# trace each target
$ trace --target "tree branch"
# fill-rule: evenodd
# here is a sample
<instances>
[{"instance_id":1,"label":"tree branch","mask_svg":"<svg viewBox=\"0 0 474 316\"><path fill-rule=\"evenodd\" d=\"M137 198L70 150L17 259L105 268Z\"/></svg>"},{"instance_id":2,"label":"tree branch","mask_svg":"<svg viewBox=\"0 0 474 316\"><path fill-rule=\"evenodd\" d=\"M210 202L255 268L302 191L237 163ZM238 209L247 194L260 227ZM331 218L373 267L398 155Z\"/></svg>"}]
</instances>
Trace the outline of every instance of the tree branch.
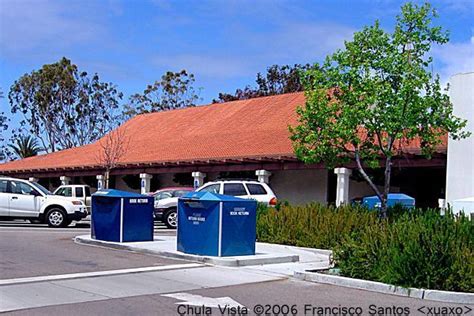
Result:
<instances>
[{"instance_id":1,"label":"tree branch","mask_svg":"<svg viewBox=\"0 0 474 316\"><path fill-rule=\"evenodd\" d=\"M382 195L372 180L367 174L364 169L362 165L360 157L359 152L358 150L355 150L355 158L358 168L358 170L363 177L379 198L382 202Z\"/></svg>"}]
</instances>

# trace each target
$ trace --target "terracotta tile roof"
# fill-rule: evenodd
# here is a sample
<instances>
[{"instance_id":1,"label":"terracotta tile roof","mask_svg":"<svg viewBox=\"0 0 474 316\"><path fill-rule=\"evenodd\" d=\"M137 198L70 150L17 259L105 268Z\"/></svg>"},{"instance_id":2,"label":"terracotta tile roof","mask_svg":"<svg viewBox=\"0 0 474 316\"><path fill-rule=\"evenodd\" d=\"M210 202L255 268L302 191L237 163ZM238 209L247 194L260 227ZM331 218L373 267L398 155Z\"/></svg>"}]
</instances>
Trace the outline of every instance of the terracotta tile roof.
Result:
<instances>
[{"instance_id":1,"label":"terracotta tile roof","mask_svg":"<svg viewBox=\"0 0 474 316\"><path fill-rule=\"evenodd\" d=\"M130 140L129 148L121 160L120 164L137 163L150 163L241 158L294 156L289 136L288 125L293 125L297 122L295 110L298 105L303 105L305 101L304 93L292 93L282 95L230 102L169 111L138 115L121 126ZM0 171L33 170L49 168L58 168L91 167L98 164L97 154L100 150L99 141L92 144L11 162L0 164Z\"/></svg>"},{"instance_id":2,"label":"terracotta tile roof","mask_svg":"<svg viewBox=\"0 0 474 316\"><path fill-rule=\"evenodd\" d=\"M295 109L297 105L303 105L305 101L303 93L293 93L284 95L223 103L169 111L138 115L121 126L130 140L129 149L119 163L165 162L250 157L293 155L291 143L288 137L288 125L296 122ZM56 168L97 165L97 153L100 149L98 142L92 144L48 154L11 162L0 165L0 171L25 169Z\"/></svg>"}]
</instances>

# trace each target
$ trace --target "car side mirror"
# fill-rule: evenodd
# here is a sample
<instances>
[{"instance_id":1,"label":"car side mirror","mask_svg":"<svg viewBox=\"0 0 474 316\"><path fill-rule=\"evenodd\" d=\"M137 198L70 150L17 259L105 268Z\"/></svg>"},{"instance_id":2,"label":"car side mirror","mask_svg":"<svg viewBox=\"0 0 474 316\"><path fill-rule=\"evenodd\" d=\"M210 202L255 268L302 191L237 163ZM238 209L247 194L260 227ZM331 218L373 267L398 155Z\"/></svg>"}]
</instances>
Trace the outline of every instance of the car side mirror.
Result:
<instances>
[{"instance_id":1,"label":"car side mirror","mask_svg":"<svg viewBox=\"0 0 474 316\"><path fill-rule=\"evenodd\" d=\"M41 196L41 195L38 191L34 190L33 190L29 193L32 195L36 197Z\"/></svg>"}]
</instances>

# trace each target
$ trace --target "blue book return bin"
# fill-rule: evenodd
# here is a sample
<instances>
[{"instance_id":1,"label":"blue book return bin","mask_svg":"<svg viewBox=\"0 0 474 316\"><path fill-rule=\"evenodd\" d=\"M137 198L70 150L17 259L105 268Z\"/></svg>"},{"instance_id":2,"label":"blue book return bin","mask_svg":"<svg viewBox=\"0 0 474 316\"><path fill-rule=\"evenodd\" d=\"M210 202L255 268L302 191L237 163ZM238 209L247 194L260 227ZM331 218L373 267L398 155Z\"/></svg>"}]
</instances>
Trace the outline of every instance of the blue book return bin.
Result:
<instances>
[{"instance_id":1,"label":"blue book return bin","mask_svg":"<svg viewBox=\"0 0 474 316\"><path fill-rule=\"evenodd\" d=\"M153 219L154 199L145 195L110 189L108 190L102 190L98 191L92 195L91 212L91 237L98 240L120 242L153 241L154 224Z\"/></svg>"},{"instance_id":2,"label":"blue book return bin","mask_svg":"<svg viewBox=\"0 0 474 316\"><path fill-rule=\"evenodd\" d=\"M230 256L255 255L256 230L256 214L257 202L253 200L248 200L225 195L216 194L208 192L192 192L178 199L178 218L177 249L182 252L190 254L214 256Z\"/></svg>"},{"instance_id":3,"label":"blue book return bin","mask_svg":"<svg viewBox=\"0 0 474 316\"><path fill-rule=\"evenodd\" d=\"M408 209L415 208L415 199L405 194L399 193L389 193L387 199L387 206L392 207L390 206L400 205ZM380 199L376 196L370 196L368 197L364 197L361 204L366 206L370 209L381 209L381 203Z\"/></svg>"}]
</instances>

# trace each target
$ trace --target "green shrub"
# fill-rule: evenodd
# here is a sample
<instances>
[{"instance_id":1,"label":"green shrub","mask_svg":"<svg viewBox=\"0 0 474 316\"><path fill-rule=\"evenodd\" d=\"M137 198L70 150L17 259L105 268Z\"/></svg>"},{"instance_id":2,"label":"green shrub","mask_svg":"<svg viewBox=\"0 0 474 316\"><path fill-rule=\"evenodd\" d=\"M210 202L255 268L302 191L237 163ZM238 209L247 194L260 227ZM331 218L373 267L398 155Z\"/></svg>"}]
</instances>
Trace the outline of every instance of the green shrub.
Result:
<instances>
[{"instance_id":1,"label":"green shrub","mask_svg":"<svg viewBox=\"0 0 474 316\"><path fill-rule=\"evenodd\" d=\"M361 229L366 226L377 222L377 213L373 212L367 212L365 208L359 207L348 207L350 206L336 208L332 206L327 206L319 204L310 204L306 206L296 206L282 205L279 210L272 208L259 207L257 225L257 237L259 241L315 248L332 248L349 235Z\"/></svg>"},{"instance_id":2,"label":"green shrub","mask_svg":"<svg viewBox=\"0 0 474 316\"><path fill-rule=\"evenodd\" d=\"M464 215L455 216L451 213L441 216L438 210L406 209L394 208L388 211L388 220L379 219L377 212L369 211L361 206L344 206L339 208L317 204L310 204L305 206L282 205L277 209L259 205L257 213L257 237L259 241L315 248L333 249L335 261L342 274L346 276L383 282L406 287L414 287L445 290L474 292L474 222Z\"/></svg>"},{"instance_id":3,"label":"green shrub","mask_svg":"<svg viewBox=\"0 0 474 316\"><path fill-rule=\"evenodd\" d=\"M343 275L388 283L406 287L413 287L445 290L474 292L474 255L473 251L474 241L474 224L465 216L455 216L450 213L444 216L439 215L438 210L429 210L424 212L409 212L402 215L396 220L380 220L378 225L365 227L358 234L349 236L345 241L334 248L334 258Z\"/></svg>"}]
</instances>

